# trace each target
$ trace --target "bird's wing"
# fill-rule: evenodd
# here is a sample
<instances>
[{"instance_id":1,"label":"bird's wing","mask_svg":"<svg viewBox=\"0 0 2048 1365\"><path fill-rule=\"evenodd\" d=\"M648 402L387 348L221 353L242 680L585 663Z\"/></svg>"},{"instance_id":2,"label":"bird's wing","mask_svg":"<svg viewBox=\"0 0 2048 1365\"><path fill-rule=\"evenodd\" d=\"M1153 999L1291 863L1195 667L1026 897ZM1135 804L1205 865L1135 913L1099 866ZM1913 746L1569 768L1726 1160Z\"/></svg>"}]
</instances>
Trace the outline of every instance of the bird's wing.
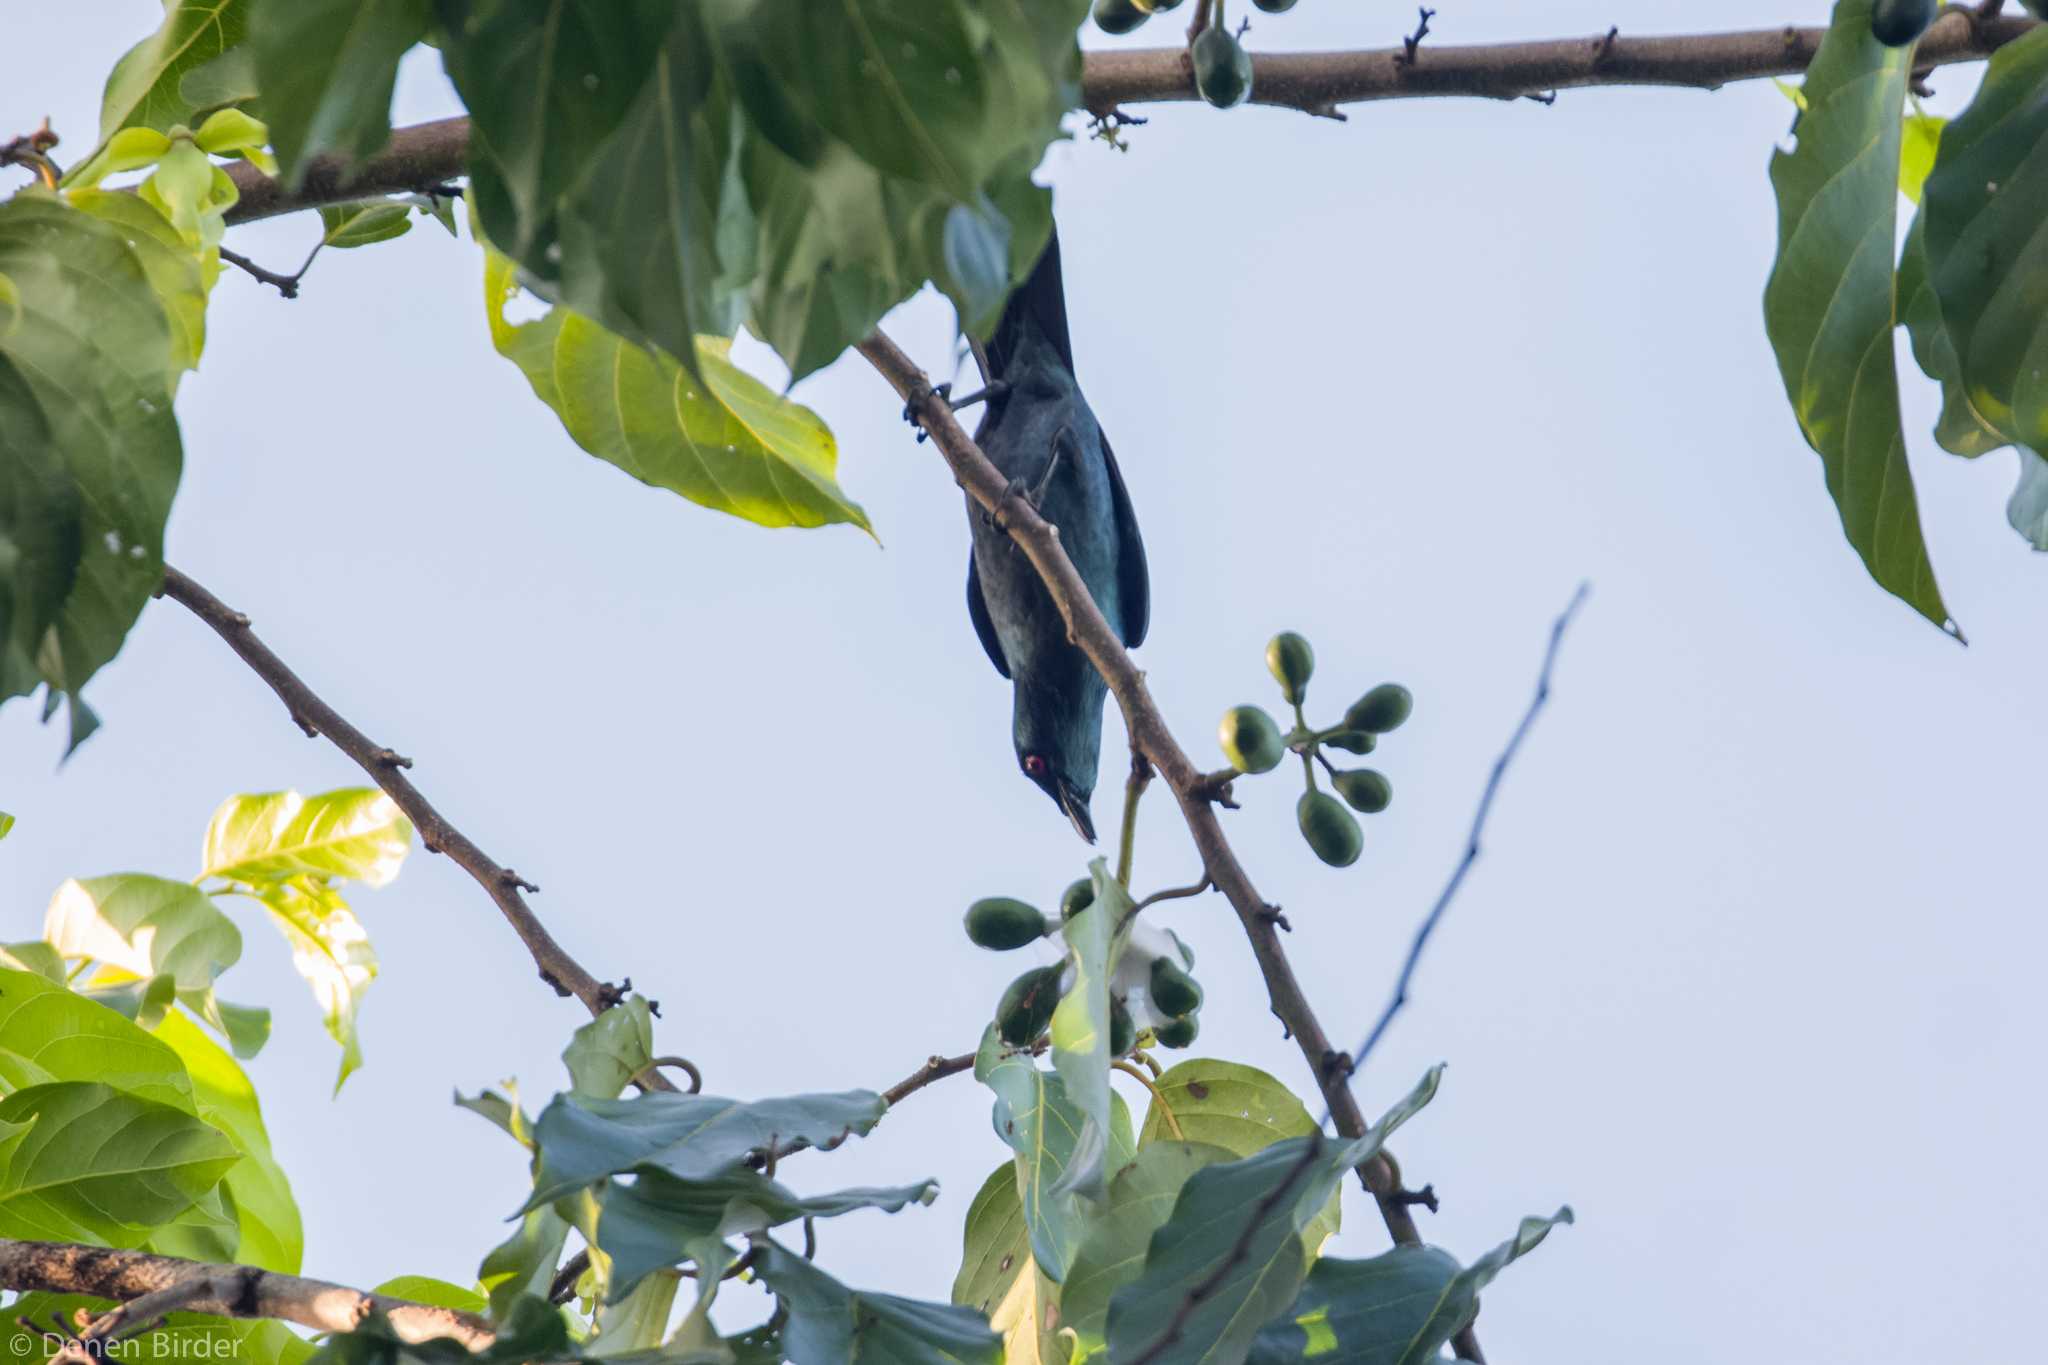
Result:
<instances>
[{"instance_id":1,"label":"bird's wing","mask_svg":"<svg viewBox=\"0 0 2048 1365\"><path fill-rule=\"evenodd\" d=\"M970 548L969 569L967 580L967 602L974 629L990 659L1001 676L1009 679L1011 672L985 600L974 555Z\"/></svg>"},{"instance_id":2,"label":"bird's wing","mask_svg":"<svg viewBox=\"0 0 2048 1365\"><path fill-rule=\"evenodd\" d=\"M1149 628L1149 574L1142 540L1129 496L1107 436L1102 434L1102 447L1110 485L1118 546L1118 593L1123 623L1123 643L1133 649L1142 644Z\"/></svg>"}]
</instances>

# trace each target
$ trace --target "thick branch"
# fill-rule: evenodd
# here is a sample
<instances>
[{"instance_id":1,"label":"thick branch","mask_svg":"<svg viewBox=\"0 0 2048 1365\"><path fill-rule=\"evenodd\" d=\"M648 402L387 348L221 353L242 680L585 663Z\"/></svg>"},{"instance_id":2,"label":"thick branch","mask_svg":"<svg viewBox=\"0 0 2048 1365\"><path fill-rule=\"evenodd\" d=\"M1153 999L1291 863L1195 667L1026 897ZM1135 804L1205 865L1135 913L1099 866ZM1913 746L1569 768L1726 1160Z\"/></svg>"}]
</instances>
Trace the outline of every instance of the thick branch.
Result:
<instances>
[{"instance_id":1,"label":"thick branch","mask_svg":"<svg viewBox=\"0 0 2048 1365\"><path fill-rule=\"evenodd\" d=\"M311 690L252 630L248 616L232 609L177 569L166 566L162 594L187 607L222 638L284 703L294 721L310 736L325 736L369 775L411 821L429 852L445 852L483 887L530 952L543 980L565 995L575 995L595 1016L619 1001L619 989L592 976L552 938L520 893L536 889L490 857L441 815L404 774L411 761L372 741ZM651 1073L648 1084L668 1088L666 1079Z\"/></svg>"},{"instance_id":2,"label":"thick branch","mask_svg":"<svg viewBox=\"0 0 2048 1365\"><path fill-rule=\"evenodd\" d=\"M962 486L981 507L996 515L1045 583L1074 640L1104 678L1122 710L1134 748L1147 758L1177 797L1209 877L1237 911L1267 985L1272 1007L1307 1059L1341 1134L1362 1136L1368 1126L1347 1085L1348 1068L1306 1000L1278 938L1272 913L1225 839L1203 774L1176 742L1150 694L1143 675L1103 616L1060 542L1057 528L1040 516L1023 494L1011 492L1005 479L962 428L944 399L935 394L925 374L888 338L877 332L857 347L910 406ZM1361 1169L1360 1178L1377 1199L1389 1231L1398 1243L1421 1241L1390 1161L1379 1157Z\"/></svg>"},{"instance_id":3,"label":"thick branch","mask_svg":"<svg viewBox=\"0 0 2048 1365\"><path fill-rule=\"evenodd\" d=\"M136 1305L135 1323L170 1309L238 1318L276 1319L327 1332L353 1331L373 1310L385 1313L398 1335L411 1342L451 1336L475 1351L493 1343L495 1333L486 1320L474 1314L423 1305L326 1282L244 1266L216 1265L145 1253L57 1243L0 1239L0 1288L84 1295ZM122 1320L101 1324L92 1329L103 1335L125 1324Z\"/></svg>"},{"instance_id":4,"label":"thick branch","mask_svg":"<svg viewBox=\"0 0 2048 1365\"><path fill-rule=\"evenodd\" d=\"M1798 74L1809 64L1826 30L1788 26L1776 29L1652 37L1610 35L1529 42L1473 45L1422 44L1410 60L1404 46L1356 51L1254 54L1254 102L1331 115L1342 104L1391 99L1458 96L1505 99L1594 86L1656 86L1713 89L1734 81ZM426 190L464 173L469 137L469 120L452 118L395 130L388 148L354 166L337 156L315 157L299 187L289 189L242 161L228 169L242 195L226 219L236 224L322 205L390 193ZM1083 106L1100 116L1122 104L1196 100L1185 48L1090 51L1084 65ZM1917 70L1979 60L2038 26L2024 16L1974 16L1957 8L1944 16L1924 35L1914 56Z\"/></svg>"}]
</instances>

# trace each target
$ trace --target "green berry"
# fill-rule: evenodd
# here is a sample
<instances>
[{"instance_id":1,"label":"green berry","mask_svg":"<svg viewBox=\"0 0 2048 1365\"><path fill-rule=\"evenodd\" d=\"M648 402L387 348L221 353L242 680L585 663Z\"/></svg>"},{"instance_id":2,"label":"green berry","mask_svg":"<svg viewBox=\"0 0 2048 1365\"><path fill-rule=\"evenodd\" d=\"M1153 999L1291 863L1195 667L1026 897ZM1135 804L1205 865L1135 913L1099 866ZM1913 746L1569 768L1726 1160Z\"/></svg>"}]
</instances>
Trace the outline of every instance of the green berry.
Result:
<instances>
[{"instance_id":1,"label":"green berry","mask_svg":"<svg viewBox=\"0 0 2048 1365\"><path fill-rule=\"evenodd\" d=\"M1939 7L1937 0L1876 0L1871 12L1871 33L1881 43L1890 47L1903 47L1916 41L1932 23Z\"/></svg>"},{"instance_id":2,"label":"green berry","mask_svg":"<svg viewBox=\"0 0 2048 1365\"><path fill-rule=\"evenodd\" d=\"M1383 773L1370 769L1357 769L1336 774L1333 779L1333 785L1349 806L1362 813L1378 813L1385 810L1391 801L1391 785Z\"/></svg>"},{"instance_id":3,"label":"green berry","mask_svg":"<svg viewBox=\"0 0 2048 1365\"><path fill-rule=\"evenodd\" d=\"M1150 971L1149 988L1152 999L1162 1014L1171 1017L1185 1016L1200 1008L1203 998L1200 986L1194 979L1169 959L1163 957L1154 960Z\"/></svg>"},{"instance_id":4,"label":"green berry","mask_svg":"<svg viewBox=\"0 0 2048 1365\"><path fill-rule=\"evenodd\" d=\"M1098 27L1113 35L1127 34L1143 24L1150 15L1151 9L1135 0L1096 0L1092 14Z\"/></svg>"},{"instance_id":5,"label":"green berry","mask_svg":"<svg viewBox=\"0 0 2048 1365\"><path fill-rule=\"evenodd\" d=\"M1298 633L1287 631L1273 637L1266 648L1266 660L1270 671L1281 686L1284 697L1291 704L1299 704L1303 699L1314 668L1314 652L1308 641Z\"/></svg>"},{"instance_id":6,"label":"green berry","mask_svg":"<svg viewBox=\"0 0 2048 1365\"><path fill-rule=\"evenodd\" d=\"M1257 8L1268 13L1282 13L1292 8L1297 0L1252 0Z\"/></svg>"},{"instance_id":7,"label":"green berry","mask_svg":"<svg viewBox=\"0 0 2048 1365\"><path fill-rule=\"evenodd\" d=\"M1356 861L1362 850L1362 832L1355 818L1342 802L1326 793L1313 791L1304 793L1297 805L1298 822L1305 840L1322 861L1333 867L1345 867Z\"/></svg>"},{"instance_id":8,"label":"green berry","mask_svg":"<svg viewBox=\"0 0 2048 1365\"><path fill-rule=\"evenodd\" d=\"M1198 1033L1197 1015L1190 1014L1170 1021L1154 1029L1155 1038L1161 1046L1181 1050L1191 1045Z\"/></svg>"},{"instance_id":9,"label":"green berry","mask_svg":"<svg viewBox=\"0 0 2048 1365\"><path fill-rule=\"evenodd\" d=\"M1134 1018L1122 998L1112 999L1110 1010L1109 1052L1112 1059L1120 1058L1127 1055L1135 1045L1137 1030Z\"/></svg>"},{"instance_id":10,"label":"green berry","mask_svg":"<svg viewBox=\"0 0 2048 1365\"><path fill-rule=\"evenodd\" d=\"M1218 739L1224 755L1234 768L1243 773L1264 773L1276 767L1286 755L1286 747L1278 726L1264 710L1254 705L1240 705L1226 712L1219 724Z\"/></svg>"},{"instance_id":11,"label":"green berry","mask_svg":"<svg viewBox=\"0 0 2048 1365\"><path fill-rule=\"evenodd\" d=\"M1091 879L1083 878L1072 883L1063 893L1061 899L1061 914L1063 920L1070 919L1091 905L1094 899L1094 886Z\"/></svg>"},{"instance_id":12,"label":"green berry","mask_svg":"<svg viewBox=\"0 0 2048 1365\"><path fill-rule=\"evenodd\" d=\"M1212 26L1204 30L1192 45L1191 56L1196 87L1199 94L1215 107L1228 109L1243 102L1250 96L1253 80L1252 60L1234 36L1221 27Z\"/></svg>"},{"instance_id":13,"label":"green berry","mask_svg":"<svg viewBox=\"0 0 2048 1365\"><path fill-rule=\"evenodd\" d=\"M1015 1047L1025 1046L1045 1032L1060 998L1060 980L1063 964L1029 970L1016 978L1005 991L999 1004L996 1019L999 1035L1004 1042Z\"/></svg>"},{"instance_id":14,"label":"green berry","mask_svg":"<svg viewBox=\"0 0 2048 1365\"><path fill-rule=\"evenodd\" d=\"M1373 733L1362 730L1342 730L1326 736L1321 742L1335 748L1359 755L1371 753L1376 748L1377 738Z\"/></svg>"},{"instance_id":15,"label":"green berry","mask_svg":"<svg viewBox=\"0 0 2048 1365\"><path fill-rule=\"evenodd\" d=\"M970 940L981 947L1001 951L1019 948L1044 936L1048 927L1044 916L1033 906L1012 898L994 897L975 901L965 914L965 928Z\"/></svg>"},{"instance_id":16,"label":"green berry","mask_svg":"<svg viewBox=\"0 0 2048 1365\"><path fill-rule=\"evenodd\" d=\"M1385 683L1373 688L1347 710L1344 719L1346 729L1382 733L1398 728L1412 713L1412 695L1406 687L1395 683Z\"/></svg>"}]
</instances>

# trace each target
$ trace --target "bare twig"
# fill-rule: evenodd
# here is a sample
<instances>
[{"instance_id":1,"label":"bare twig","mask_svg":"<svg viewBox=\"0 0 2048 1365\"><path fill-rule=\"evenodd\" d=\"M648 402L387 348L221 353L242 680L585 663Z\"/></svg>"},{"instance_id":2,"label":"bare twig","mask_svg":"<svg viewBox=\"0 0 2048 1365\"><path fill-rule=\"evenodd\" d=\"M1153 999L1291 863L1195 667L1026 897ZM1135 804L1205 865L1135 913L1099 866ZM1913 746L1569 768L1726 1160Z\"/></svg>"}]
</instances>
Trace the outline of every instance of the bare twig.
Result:
<instances>
[{"instance_id":1,"label":"bare twig","mask_svg":"<svg viewBox=\"0 0 2048 1365\"><path fill-rule=\"evenodd\" d=\"M414 825L427 851L447 854L484 889L528 949L543 979L561 995L574 995L596 1016L620 1001L622 990L592 976L554 940L520 894L524 881L492 859L434 808L401 770L411 762L369 739L308 687L252 630L247 616L232 609L176 568L166 566L162 595L180 603L214 630L285 704L293 720L310 736L325 736L384 790ZM647 1081L656 1088L672 1088L657 1071Z\"/></svg>"},{"instance_id":2,"label":"bare twig","mask_svg":"<svg viewBox=\"0 0 2048 1365\"><path fill-rule=\"evenodd\" d=\"M1490 810L1506 772L1549 697L1555 663L1565 633L1590 591L1589 585L1582 582L1552 626L1534 693L1517 727L1493 765L1474 814L1463 857L1417 931L1396 982L1394 994L1351 1059L1351 1072L1362 1066L1408 999L1408 990L1422 954L1466 876L1481 854L1481 839Z\"/></svg>"},{"instance_id":3,"label":"bare twig","mask_svg":"<svg viewBox=\"0 0 2048 1365\"><path fill-rule=\"evenodd\" d=\"M118 1301L122 1305L81 1328L80 1340L100 1343L121 1329L140 1330L175 1309L239 1318L276 1319L327 1332L350 1332L374 1311L383 1312L402 1339L415 1342L449 1336L480 1350L496 1338L490 1324L475 1314L428 1306L323 1281L242 1266L215 1265L155 1254L49 1242L0 1239L0 1286L11 1290L74 1294Z\"/></svg>"},{"instance_id":4,"label":"bare twig","mask_svg":"<svg viewBox=\"0 0 2048 1365\"><path fill-rule=\"evenodd\" d=\"M966 1053L951 1057L934 1055L908 1077L882 1092L882 1097L892 1107L914 1092L936 1081L972 1069L976 1054Z\"/></svg>"},{"instance_id":5,"label":"bare twig","mask_svg":"<svg viewBox=\"0 0 2048 1365\"><path fill-rule=\"evenodd\" d=\"M297 297L300 282L315 257L309 256L304 264L294 273L287 275L271 271L243 255L223 246L218 249L221 259L243 271L262 283L276 288L282 297L292 299Z\"/></svg>"},{"instance_id":6,"label":"bare twig","mask_svg":"<svg viewBox=\"0 0 2048 1365\"><path fill-rule=\"evenodd\" d=\"M1255 54L1252 101L1324 114L1340 104L1425 97L1471 97L1510 100L1573 88L1646 85L1712 89L1736 81L1797 74L1808 66L1825 32L1823 28L1787 26L1768 29L1635 38L1615 35L1495 44L1426 46L1407 64L1405 47L1347 51ZM332 156L314 158L300 187L291 190L243 162L228 169L242 196L226 217L233 224L381 194L432 191L465 170L469 120L457 117L395 130L385 151L353 164ZM1092 51L1084 57L1083 108L1106 117L1123 104L1196 100L1187 50L1176 48ZM2003 15L1957 9L1939 18L1916 46L1915 62L1927 68L1981 60L2039 25L2031 17ZM1206 4L1195 5L1191 39L1205 20Z\"/></svg>"}]
</instances>

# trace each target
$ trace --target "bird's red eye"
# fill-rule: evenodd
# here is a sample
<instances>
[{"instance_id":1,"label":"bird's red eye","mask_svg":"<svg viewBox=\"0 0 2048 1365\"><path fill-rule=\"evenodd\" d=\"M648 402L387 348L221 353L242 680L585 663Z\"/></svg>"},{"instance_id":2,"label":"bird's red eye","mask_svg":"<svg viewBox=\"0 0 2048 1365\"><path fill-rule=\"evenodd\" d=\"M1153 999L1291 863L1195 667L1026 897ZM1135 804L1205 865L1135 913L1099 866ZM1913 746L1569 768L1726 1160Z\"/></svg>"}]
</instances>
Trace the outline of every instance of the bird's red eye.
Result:
<instances>
[{"instance_id":1,"label":"bird's red eye","mask_svg":"<svg viewBox=\"0 0 2048 1365\"><path fill-rule=\"evenodd\" d=\"M1035 778L1042 778L1048 773L1048 765L1046 760L1043 756L1036 754L1026 754L1023 759L1024 770L1031 776Z\"/></svg>"}]
</instances>

